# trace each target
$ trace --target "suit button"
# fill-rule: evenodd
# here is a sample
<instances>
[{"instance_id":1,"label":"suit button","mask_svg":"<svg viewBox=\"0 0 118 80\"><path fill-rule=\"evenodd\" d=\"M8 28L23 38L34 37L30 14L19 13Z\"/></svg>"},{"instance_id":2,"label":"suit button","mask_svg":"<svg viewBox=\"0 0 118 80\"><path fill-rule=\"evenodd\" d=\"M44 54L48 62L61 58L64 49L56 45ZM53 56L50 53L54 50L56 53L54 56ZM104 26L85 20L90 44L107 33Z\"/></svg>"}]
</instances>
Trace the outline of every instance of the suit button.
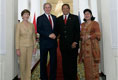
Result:
<instances>
[{"instance_id":1,"label":"suit button","mask_svg":"<svg viewBox=\"0 0 118 80\"><path fill-rule=\"evenodd\" d=\"M67 36L64 37L67 38Z\"/></svg>"},{"instance_id":2,"label":"suit button","mask_svg":"<svg viewBox=\"0 0 118 80\"><path fill-rule=\"evenodd\" d=\"M64 31L65 34L67 31Z\"/></svg>"}]
</instances>

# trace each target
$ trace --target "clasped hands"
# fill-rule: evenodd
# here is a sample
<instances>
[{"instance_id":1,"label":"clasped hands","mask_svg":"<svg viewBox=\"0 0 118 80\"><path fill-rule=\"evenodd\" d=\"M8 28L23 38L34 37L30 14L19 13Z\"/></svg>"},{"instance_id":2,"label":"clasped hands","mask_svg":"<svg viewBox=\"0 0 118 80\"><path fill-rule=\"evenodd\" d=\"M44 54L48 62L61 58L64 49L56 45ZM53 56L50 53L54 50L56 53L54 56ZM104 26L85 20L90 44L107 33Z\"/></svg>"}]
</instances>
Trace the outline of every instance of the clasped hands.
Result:
<instances>
[{"instance_id":1,"label":"clasped hands","mask_svg":"<svg viewBox=\"0 0 118 80\"><path fill-rule=\"evenodd\" d=\"M85 36L81 36L82 40L85 41L87 40L92 36L88 35L83 35Z\"/></svg>"}]
</instances>

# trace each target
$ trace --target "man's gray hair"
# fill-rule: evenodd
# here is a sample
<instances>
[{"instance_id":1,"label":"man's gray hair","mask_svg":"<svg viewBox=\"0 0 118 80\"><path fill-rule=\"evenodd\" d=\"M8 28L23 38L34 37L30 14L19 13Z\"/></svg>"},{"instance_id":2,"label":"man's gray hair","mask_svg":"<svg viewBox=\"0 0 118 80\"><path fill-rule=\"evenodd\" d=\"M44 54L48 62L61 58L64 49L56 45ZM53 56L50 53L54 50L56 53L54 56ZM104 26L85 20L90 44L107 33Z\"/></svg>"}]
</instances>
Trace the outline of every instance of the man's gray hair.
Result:
<instances>
[{"instance_id":1,"label":"man's gray hair","mask_svg":"<svg viewBox=\"0 0 118 80\"><path fill-rule=\"evenodd\" d=\"M49 5L51 9L52 7L53 6L49 3L44 3L43 8L44 9L46 5Z\"/></svg>"}]
</instances>

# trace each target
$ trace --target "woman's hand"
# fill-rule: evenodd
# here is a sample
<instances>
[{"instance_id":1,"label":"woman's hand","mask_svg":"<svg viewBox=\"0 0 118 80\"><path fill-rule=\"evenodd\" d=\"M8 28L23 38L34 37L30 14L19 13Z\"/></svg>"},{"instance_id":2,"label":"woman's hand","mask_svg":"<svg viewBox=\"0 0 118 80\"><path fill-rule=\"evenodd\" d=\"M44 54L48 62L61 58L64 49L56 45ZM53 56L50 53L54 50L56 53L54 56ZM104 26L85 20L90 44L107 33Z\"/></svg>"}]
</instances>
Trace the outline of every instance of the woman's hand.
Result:
<instances>
[{"instance_id":1,"label":"woman's hand","mask_svg":"<svg viewBox=\"0 0 118 80\"><path fill-rule=\"evenodd\" d=\"M21 55L20 50L21 49L17 49L16 51L18 57L19 56Z\"/></svg>"},{"instance_id":2,"label":"woman's hand","mask_svg":"<svg viewBox=\"0 0 118 80\"><path fill-rule=\"evenodd\" d=\"M79 61L77 62L82 63L82 54L79 54Z\"/></svg>"},{"instance_id":3,"label":"woman's hand","mask_svg":"<svg viewBox=\"0 0 118 80\"><path fill-rule=\"evenodd\" d=\"M34 54L36 54L36 50L38 49L34 48L33 53Z\"/></svg>"},{"instance_id":4,"label":"woman's hand","mask_svg":"<svg viewBox=\"0 0 118 80\"><path fill-rule=\"evenodd\" d=\"M83 41L89 40L88 39L92 36L88 35L83 36L81 37Z\"/></svg>"},{"instance_id":5,"label":"woman's hand","mask_svg":"<svg viewBox=\"0 0 118 80\"><path fill-rule=\"evenodd\" d=\"M77 62L82 63L82 58L79 58L79 61Z\"/></svg>"}]
</instances>

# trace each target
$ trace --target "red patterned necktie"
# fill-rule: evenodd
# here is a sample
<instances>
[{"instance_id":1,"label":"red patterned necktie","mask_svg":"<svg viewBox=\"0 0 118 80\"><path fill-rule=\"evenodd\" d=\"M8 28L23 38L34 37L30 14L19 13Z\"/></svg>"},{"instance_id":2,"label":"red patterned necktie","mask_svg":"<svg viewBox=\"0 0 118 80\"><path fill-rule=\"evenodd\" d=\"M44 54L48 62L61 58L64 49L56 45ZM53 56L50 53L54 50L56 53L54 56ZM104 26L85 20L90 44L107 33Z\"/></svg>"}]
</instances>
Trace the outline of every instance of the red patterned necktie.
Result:
<instances>
[{"instance_id":1,"label":"red patterned necktie","mask_svg":"<svg viewBox=\"0 0 118 80\"><path fill-rule=\"evenodd\" d=\"M64 21L66 25L67 22L67 18L65 14L65 18Z\"/></svg>"},{"instance_id":2,"label":"red patterned necktie","mask_svg":"<svg viewBox=\"0 0 118 80\"><path fill-rule=\"evenodd\" d=\"M51 27L54 27L52 25L52 21L50 17L50 15L48 15L50 24L51 24Z\"/></svg>"}]
</instances>

